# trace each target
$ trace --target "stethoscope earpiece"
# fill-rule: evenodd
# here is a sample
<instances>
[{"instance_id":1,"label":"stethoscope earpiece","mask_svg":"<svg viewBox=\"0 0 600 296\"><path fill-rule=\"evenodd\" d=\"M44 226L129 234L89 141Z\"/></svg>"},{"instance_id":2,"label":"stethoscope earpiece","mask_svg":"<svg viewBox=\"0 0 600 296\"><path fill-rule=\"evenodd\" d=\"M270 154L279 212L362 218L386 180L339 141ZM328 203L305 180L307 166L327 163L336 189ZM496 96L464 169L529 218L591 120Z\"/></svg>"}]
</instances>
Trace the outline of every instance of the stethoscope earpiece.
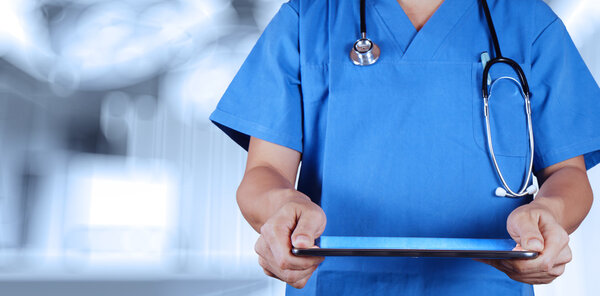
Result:
<instances>
[{"instance_id":1,"label":"stethoscope earpiece","mask_svg":"<svg viewBox=\"0 0 600 296\"><path fill-rule=\"evenodd\" d=\"M538 189L539 188L535 185L530 185L525 191L525 192L520 195L516 195L510 194L505 189L501 187L497 187L495 191L495 195L499 197L519 197L527 195L533 195L537 193Z\"/></svg>"},{"instance_id":2,"label":"stethoscope earpiece","mask_svg":"<svg viewBox=\"0 0 600 296\"><path fill-rule=\"evenodd\" d=\"M497 187L495 191L495 195L499 197L505 197L507 195L507 191L503 188L501 187Z\"/></svg>"},{"instance_id":3,"label":"stethoscope earpiece","mask_svg":"<svg viewBox=\"0 0 600 296\"><path fill-rule=\"evenodd\" d=\"M527 188L526 192L530 195L532 195L538 192L538 187L535 185L531 185Z\"/></svg>"}]
</instances>

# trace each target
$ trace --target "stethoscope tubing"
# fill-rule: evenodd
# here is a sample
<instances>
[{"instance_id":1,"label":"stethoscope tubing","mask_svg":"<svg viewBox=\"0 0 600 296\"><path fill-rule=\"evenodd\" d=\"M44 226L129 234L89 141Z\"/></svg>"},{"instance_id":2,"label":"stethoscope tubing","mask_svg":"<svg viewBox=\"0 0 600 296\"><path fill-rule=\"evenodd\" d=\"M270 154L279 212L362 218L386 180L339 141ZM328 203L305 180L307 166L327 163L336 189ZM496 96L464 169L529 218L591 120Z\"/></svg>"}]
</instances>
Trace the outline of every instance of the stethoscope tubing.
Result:
<instances>
[{"instance_id":1,"label":"stethoscope tubing","mask_svg":"<svg viewBox=\"0 0 600 296\"><path fill-rule=\"evenodd\" d=\"M366 30L367 32L366 23L366 0L360 0L360 26L361 34L362 38L366 38Z\"/></svg>"},{"instance_id":2,"label":"stethoscope tubing","mask_svg":"<svg viewBox=\"0 0 600 296\"><path fill-rule=\"evenodd\" d=\"M487 0L481 0L487 24L492 41L495 53L495 57L485 64L482 79L482 93L484 104L484 113L486 125L486 134L490 157L493 163L496 172L504 189L498 187L495 194L499 196L516 197L520 197L533 194L538 191L536 186L528 186L532 178L533 172L533 161L535 153L534 148L534 139L531 115L530 92L526 76L518 63L509 58L503 57L494 24L491 15ZM513 191L506 181L498 164L494 150L491 130L489 106L489 101L494 82L490 84L488 80L490 69L494 64L506 64L511 67L518 77L519 81L511 77L502 77L496 80L507 78L512 80L520 86L521 93L524 99L526 112L530 154L526 177L523 184L518 192ZM366 0L360 0L360 24L361 38L355 42L353 47L350 53L350 57L354 64L360 66L367 66L376 63L380 54L380 48L373 42L367 38L366 15Z\"/></svg>"},{"instance_id":3,"label":"stethoscope tubing","mask_svg":"<svg viewBox=\"0 0 600 296\"><path fill-rule=\"evenodd\" d=\"M503 57L496 57L488 62L484 67L482 83L482 92L484 99L489 97L488 83L486 77L488 77L490 69L493 65L503 63L509 65L515 72L519 78L520 84L523 92L526 97L530 97L529 86L524 72L518 63L511 59Z\"/></svg>"},{"instance_id":4,"label":"stethoscope tubing","mask_svg":"<svg viewBox=\"0 0 600 296\"><path fill-rule=\"evenodd\" d=\"M514 192L505 179L501 171L494 152L491 128L490 120L489 101L489 97L484 97L484 115L486 123L486 130L487 142L489 149L489 153L494 165L496 171L504 188L507 192L506 197L522 197L530 194L527 189L531 179L533 167L534 151L534 142L531 113L531 107L529 97L524 91L522 85L515 79L511 77L505 76L497 79L490 85L490 95L491 97L491 92L496 82L502 79L507 79L511 80L520 86L521 94L525 100L525 110L527 123L530 155L524 182L521 188L518 192Z\"/></svg>"},{"instance_id":5,"label":"stethoscope tubing","mask_svg":"<svg viewBox=\"0 0 600 296\"><path fill-rule=\"evenodd\" d=\"M533 173L534 145L534 140L531 116L530 91L527 79L520 65L513 60L502 55L501 49L487 0L481 0L484 13L494 48L495 54L495 58L491 60L485 65L482 78L482 94L484 102L484 113L486 124L486 133L490 157L493 161L494 167L501 182L507 193L503 196L512 197L520 197L533 194L527 190ZM498 164L495 153L493 149L490 121L489 101L492 85L488 90L488 84L487 77L492 66L501 63L506 64L510 66L519 78L520 83L516 82L520 87L521 93L524 99L526 112L530 155L525 180L521 188L518 192L514 192L505 179ZM513 77L508 78L515 80ZM538 191L536 186L535 191Z\"/></svg>"}]
</instances>

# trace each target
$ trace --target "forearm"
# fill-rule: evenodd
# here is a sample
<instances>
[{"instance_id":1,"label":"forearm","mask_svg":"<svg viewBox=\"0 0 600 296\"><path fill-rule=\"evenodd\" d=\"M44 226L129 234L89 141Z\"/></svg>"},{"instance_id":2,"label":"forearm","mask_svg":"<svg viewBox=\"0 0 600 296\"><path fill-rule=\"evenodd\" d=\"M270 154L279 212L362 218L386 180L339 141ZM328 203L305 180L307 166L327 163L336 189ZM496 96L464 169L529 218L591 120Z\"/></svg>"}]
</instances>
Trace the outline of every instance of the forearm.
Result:
<instances>
[{"instance_id":1,"label":"forearm","mask_svg":"<svg viewBox=\"0 0 600 296\"><path fill-rule=\"evenodd\" d=\"M549 210L554 216L560 224L569 234L575 231L590 210L592 204L593 196L592 190L585 170L580 168L569 166L565 166L551 174L543 183L538 194L532 203L543 207Z\"/></svg>"},{"instance_id":2,"label":"forearm","mask_svg":"<svg viewBox=\"0 0 600 296\"><path fill-rule=\"evenodd\" d=\"M237 191L237 202L244 217L254 229L258 232L263 224L285 203L293 201L305 201L310 200L307 196L295 190L294 185L272 167L264 166L257 166L247 171Z\"/></svg>"}]
</instances>

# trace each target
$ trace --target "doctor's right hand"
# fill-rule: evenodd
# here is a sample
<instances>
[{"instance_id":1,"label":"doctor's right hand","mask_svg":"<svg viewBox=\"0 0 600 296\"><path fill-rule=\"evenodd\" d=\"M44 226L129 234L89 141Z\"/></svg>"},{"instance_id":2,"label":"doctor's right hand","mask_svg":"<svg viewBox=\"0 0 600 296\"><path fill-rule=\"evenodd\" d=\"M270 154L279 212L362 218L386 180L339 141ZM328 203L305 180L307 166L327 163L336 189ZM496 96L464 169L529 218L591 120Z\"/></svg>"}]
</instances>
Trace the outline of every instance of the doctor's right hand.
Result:
<instances>
[{"instance_id":1,"label":"doctor's right hand","mask_svg":"<svg viewBox=\"0 0 600 296\"><path fill-rule=\"evenodd\" d=\"M267 275L281 280L296 288L303 288L312 274L324 259L323 257L298 257L291 253L292 246L298 248L308 248L315 247L315 240L323 233L326 223L326 217L322 209L302 193L295 191L298 197L280 207L278 211L265 222L260 229L260 235L255 245L255 250L259 257L259 263Z\"/></svg>"}]
</instances>

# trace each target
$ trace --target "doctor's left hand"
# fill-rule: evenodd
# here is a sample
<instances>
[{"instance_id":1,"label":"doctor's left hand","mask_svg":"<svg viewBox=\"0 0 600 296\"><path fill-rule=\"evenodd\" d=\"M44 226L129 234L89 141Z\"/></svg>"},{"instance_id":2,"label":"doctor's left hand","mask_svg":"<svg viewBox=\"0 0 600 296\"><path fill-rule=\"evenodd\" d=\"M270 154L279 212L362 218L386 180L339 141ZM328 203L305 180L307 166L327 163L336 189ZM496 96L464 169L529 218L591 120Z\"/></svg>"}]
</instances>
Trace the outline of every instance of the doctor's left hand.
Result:
<instances>
[{"instance_id":1,"label":"doctor's left hand","mask_svg":"<svg viewBox=\"0 0 600 296\"><path fill-rule=\"evenodd\" d=\"M530 284L548 284L564 272L566 264L571 261L572 255L569 245L569 236L550 211L542 206L533 202L515 209L509 216L507 220L507 229L512 238L517 242L516 250L528 250L540 252L539 256L535 259L478 259L476 260L490 265L505 273L514 280Z\"/></svg>"},{"instance_id":2,"label":"doctor's left hand","mask_svg":"<svg viewBox=\"0 0 600 296\"><path fill-rule=\"evenodd\" d=\"M313 273L324 259L323 257L297 257L291 253L291 247L304 248L315 247L315 240L325 231L326 217L322 209L303 194L294 190L288 191L299 198L286 203L260 228L260 235L255 245L255 250L259 257L259 263L267 275L281 280L298 289L303 288Z\"/></svg>"}]
</instances>

